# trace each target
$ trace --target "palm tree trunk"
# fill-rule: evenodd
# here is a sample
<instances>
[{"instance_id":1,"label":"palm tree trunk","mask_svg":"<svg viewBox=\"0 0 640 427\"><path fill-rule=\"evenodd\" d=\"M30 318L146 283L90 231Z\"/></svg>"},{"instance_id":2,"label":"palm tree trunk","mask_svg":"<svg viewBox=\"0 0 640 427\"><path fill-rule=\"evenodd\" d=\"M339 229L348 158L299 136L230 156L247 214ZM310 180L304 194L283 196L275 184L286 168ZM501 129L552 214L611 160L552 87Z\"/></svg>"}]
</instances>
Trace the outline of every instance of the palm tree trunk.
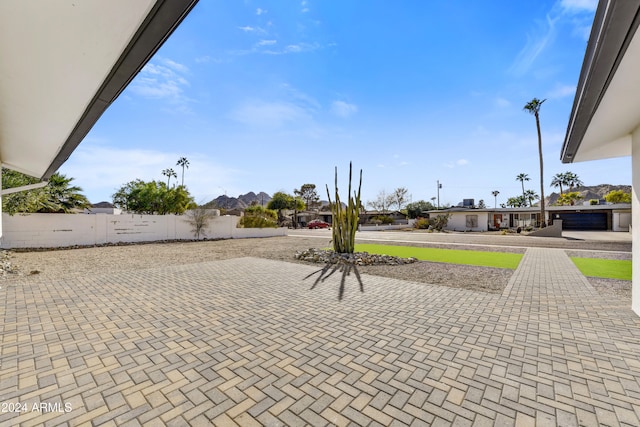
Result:
<instances>
[{"instance_id":1,"label":"palm tree trunk","mask_svg":"<svg viewBox=\"0 0 640 427\"><path fill-rule=\"evenodd\" d=\"M541 227L546 227L545 212L545 201L544 188L543 165L543 159L542 142L540 126L539 117L538 113L536 111L535 116L537 129L538 141L539 158L540 168L540 177L541 207Z\"/></svg>"}]
</instances>

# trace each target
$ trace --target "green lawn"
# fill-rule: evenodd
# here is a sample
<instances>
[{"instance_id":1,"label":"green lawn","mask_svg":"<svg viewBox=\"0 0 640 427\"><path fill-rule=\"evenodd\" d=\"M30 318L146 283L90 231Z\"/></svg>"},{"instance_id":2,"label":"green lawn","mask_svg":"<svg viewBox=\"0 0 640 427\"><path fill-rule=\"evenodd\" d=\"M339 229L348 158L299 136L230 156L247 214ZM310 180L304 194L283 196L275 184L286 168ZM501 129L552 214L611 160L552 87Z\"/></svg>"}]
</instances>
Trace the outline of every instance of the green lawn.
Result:
<instances>
[{"instance_id":1,"label":"green lawn","mask_svg":"<svg viewBox=\"0 0 640 427\"><path fill-rule=\"evenodd\" d=\"M572 260L578 268L585 276L606 278L626 280L632 280L632 262L629 260L617 260L601 259L587 258L571 257Z\"/></svg>"},{"instance_id":2,"label":"green lawn","mask_svg":"<svg viewBox=\"0 0 640 427\"><path fill-rule=\"evenodd\" d=\"M422 260L429 261L446 263L493 267L509 269L516 269L523 255L515 253L494 252L463 250L458 250L401 246L397 246L370 244L356 244L355 250L359 252L368 252L374 254L383 254L405 258L412 257Z\"/></svg>"}]
</instances>

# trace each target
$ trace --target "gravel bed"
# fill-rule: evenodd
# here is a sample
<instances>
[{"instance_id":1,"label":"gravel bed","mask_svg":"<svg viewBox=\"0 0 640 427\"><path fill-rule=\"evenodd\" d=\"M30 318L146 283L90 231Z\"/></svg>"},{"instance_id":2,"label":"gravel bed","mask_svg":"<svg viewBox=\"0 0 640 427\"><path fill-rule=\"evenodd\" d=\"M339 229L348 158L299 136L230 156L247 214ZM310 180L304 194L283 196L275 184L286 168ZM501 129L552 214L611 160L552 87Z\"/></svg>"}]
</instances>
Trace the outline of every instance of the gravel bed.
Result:
<instances>
[{"instance_id":1,"label":"gravel bed","mask_svg":"<svg viewBox=\"0 0 640 427\"><path fill-rule=\"evenodd\" d=\"M330 246L330 240L311 238L274 237L262 239L237 239L213 241L156 243L116 246L89 247L73 249L27 251L10 252L9 258L13 267L17 274L7 275L5 279L13 277L35 275L52 279L64 278L70 275L89 275L106 274L123 271L202 262L241 257L256 257L314 265L295 258L295 253L312 248L324 248ZM435 284L486 292L501 293L513 271L493 268L469 266L457 266L453 269L447 264L420 261L411 264L395 265L358 266L359 271L364 274L370 274L429 284Z\"/></svg>"},{"instance_id":2,"label":"gravel bed","mask_svg":"<svg viewBox=\"0 0 640 427\"><path fill-rule=\"evenodd\" d=\"M632 295L632 282L624 280L591 277L587 277L587 279L592 286L598 291L598 293L604 296L613 296L618 298L626 304L631 305Z\"/></svg>"},{"instance_id":3,"label":"gravel bed","mask_svg":"<svg viewBox=\"0 0 640 427\"><path fill-rule=\"evenodd\" d=\"M612 252L590 251L586 251L582 250L578 251L570 250L566 250L566 252L569 257L592 258L602 259L621 260L632 260L632 254L628 252Z\"/></svg>"},{"instance_id":4,"label":"gravel bed","mask_svg":"<svg viewBox=\"0 0 640 427\"><path fill-rule=\"evenodd\" d=\"M3 256L5 265L10 266L11 271L1 275L0 280L9 281L34 275L51 279L57 279L75 275L93 275L114 273L119 271L134 270L242 257L256 257L314 265L294 258L297 252L313 248L326 248L330 246L330 236L325 239L298 237L278 237L259 239L238 239L211 241L155 243L115 246L89 247L73 249L25 251L7 251ZM453 268L448 264L420 261L411 264L399 265L371 265L358 267L360 273L375 275L428 284L433 284L484 292L502 293L514 271L506 269L459 265ZM613 295L631 301L631 284L627 281L607 279L587 278L602 295ZM523 248L465 246L459 244L454 247L436 243L408 244L409 246L432 247L524 253ZM630 253L615 253L575 251L567 250L568 256L575 256L614 259L630 259Z\"/></svg>"}]
</instances>

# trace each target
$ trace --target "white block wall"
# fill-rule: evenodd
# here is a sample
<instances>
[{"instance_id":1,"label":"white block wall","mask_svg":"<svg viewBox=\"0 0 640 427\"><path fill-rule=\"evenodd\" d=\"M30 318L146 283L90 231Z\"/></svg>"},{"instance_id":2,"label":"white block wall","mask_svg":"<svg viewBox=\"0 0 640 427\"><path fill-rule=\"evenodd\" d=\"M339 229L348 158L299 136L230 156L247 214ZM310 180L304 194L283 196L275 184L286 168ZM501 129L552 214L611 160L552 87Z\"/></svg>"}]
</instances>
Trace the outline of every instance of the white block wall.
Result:
<instances>
[{"instance_id":1,"label":"white block wall","mask_svg":"<svg viewBox=\"0 0 640 427\"><path fill-rule=\"evenodd\" d=\"M0 241L0 246L4 249L19 248L62 247L78 245L82 246L100 244L124 242L138 242L168 240L191 240L195 238L189 219L186 215L134 215L130 214L120 215L98 214L93 215L79 214L42 214L14 215L2 214L2 222L3 234ZM223 216L211 218L202 238L241 238L285 236L284 228L252 229L236 228L240 217L232 216Z\"/></svg>"}]
</instances>

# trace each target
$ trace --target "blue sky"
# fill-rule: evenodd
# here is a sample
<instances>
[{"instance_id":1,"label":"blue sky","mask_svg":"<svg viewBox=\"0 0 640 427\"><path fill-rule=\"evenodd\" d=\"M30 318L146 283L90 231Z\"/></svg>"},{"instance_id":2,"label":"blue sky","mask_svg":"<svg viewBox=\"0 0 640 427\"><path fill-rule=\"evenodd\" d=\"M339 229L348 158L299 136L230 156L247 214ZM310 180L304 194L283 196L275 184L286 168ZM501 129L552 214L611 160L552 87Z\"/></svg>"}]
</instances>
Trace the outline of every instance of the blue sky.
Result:
<instances>
[{"instance_id":1,"label":"blue sky","mask_svg":"<svg viewBox=\"0 0 640 427\"><path fill-rule=\"evenodd\" d=\"M597 1L585 0L517 2L507 0L486 2L464 1L341 2L313 0L283 1L246 0L241 2L202 0L127 89L106 112L60 171L73 177L92 202L108 200L119 186L136 178L165 180L160 171L172 167L180 175L177 159L186 156L191 164L185 172L185 184L198 202L206 202L224 193L232 197L251 191L290 192L306 183L315 183L322 198L326 199L325 184L333 185L334 167L338 166L340 187L345 191L349 161L363 172L363 201L373 200L380 192L406 186L413 201L436 197L436 181L441 181L440 203L458 204L464 198L482 199L493 207L492 190L499 190L498 204L522 192L515 175L526 172L531 178L526 187L539 192L539 170L535 119L522 108L532 98L546 99L541 111L546 195L553 191L550 178L558 172L575 171L585 184L631 184L631 160L626 158L564 165L559 157Z\"/></svg>"}]
</instances>

